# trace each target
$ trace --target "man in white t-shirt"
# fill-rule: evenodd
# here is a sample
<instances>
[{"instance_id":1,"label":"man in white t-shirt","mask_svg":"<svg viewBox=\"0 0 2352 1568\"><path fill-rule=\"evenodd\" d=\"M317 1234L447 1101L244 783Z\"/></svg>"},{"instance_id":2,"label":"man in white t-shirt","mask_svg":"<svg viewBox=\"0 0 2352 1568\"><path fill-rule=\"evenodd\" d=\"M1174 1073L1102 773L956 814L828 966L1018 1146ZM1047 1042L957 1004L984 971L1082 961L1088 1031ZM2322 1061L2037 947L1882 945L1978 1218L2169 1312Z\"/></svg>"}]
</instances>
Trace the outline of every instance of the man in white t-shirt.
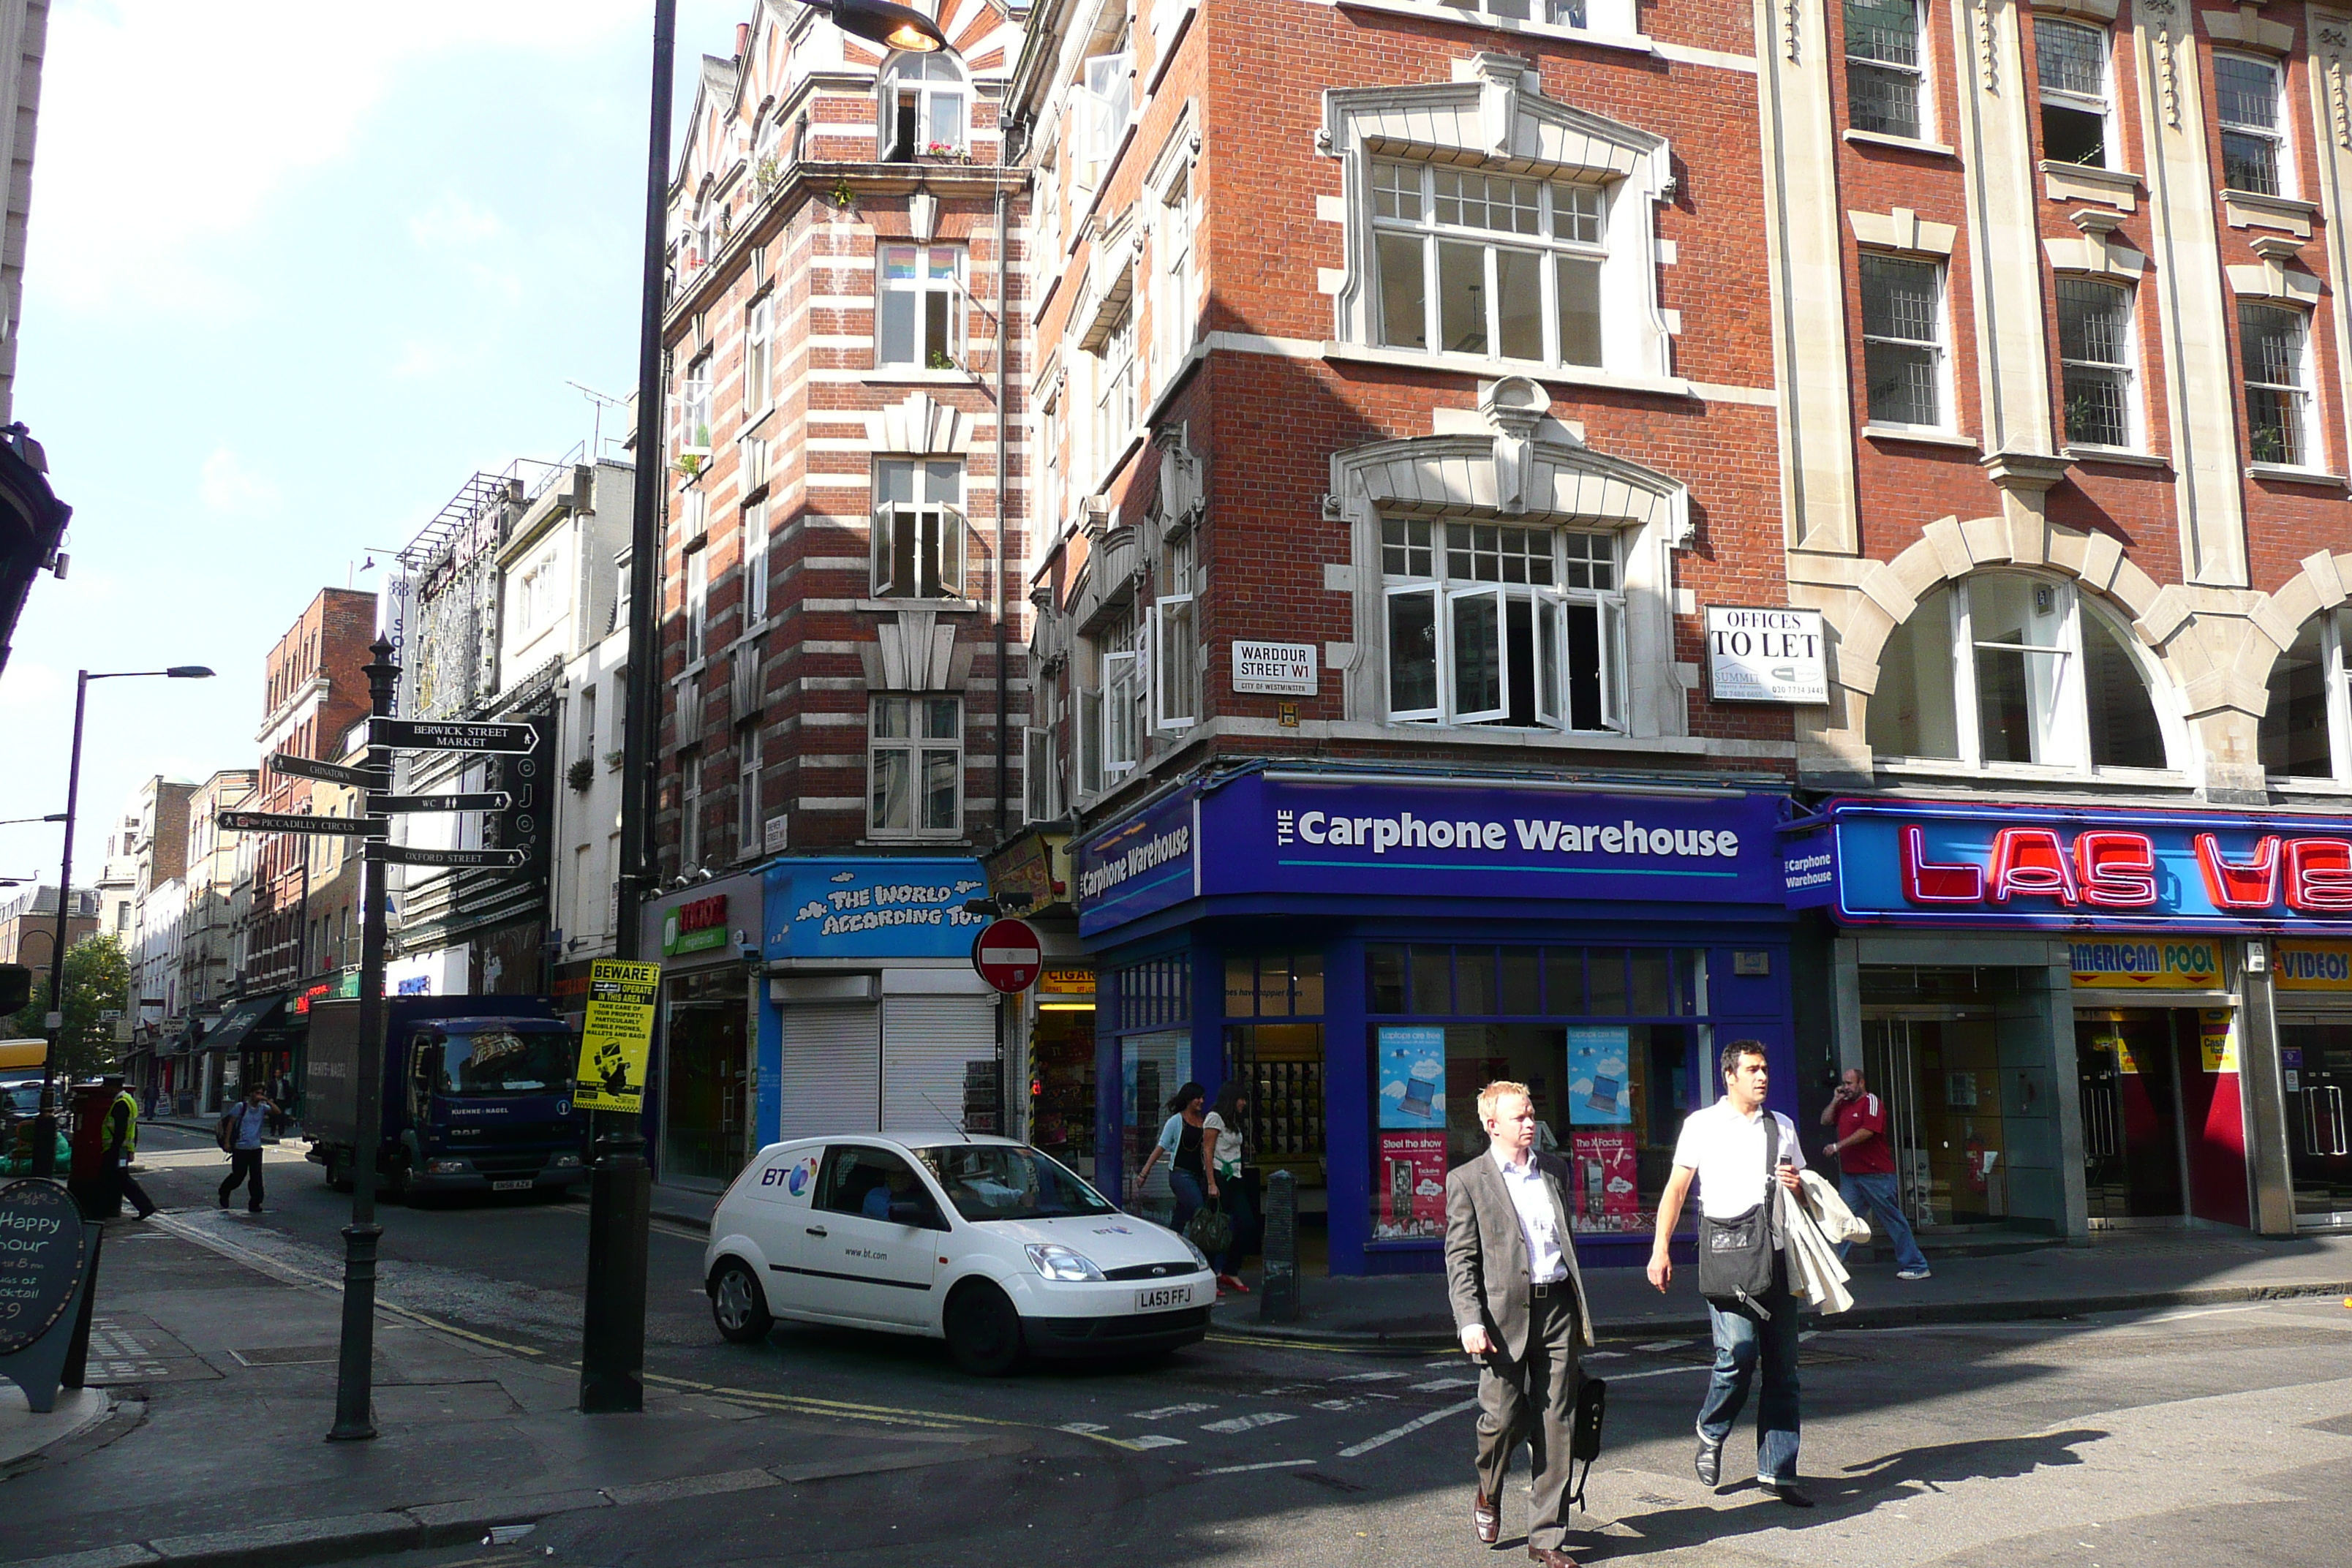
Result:
<instances>
[{"instance_id":1,"label":"man in white t-shirt","mask_svg":"<svg viewBox=\"0 0 2352 1568\"><path fill-rule=\"evenodd\" d=\"M1772 1181L1792 1193L1800 1190L1804 1155L1790 1119L1764 1108L1769 1077L1765 1047L1753 1038L1727 1044L1719 1058L1726 1095L1685 1119L1677 1142L1671 1175L1661 1197L1648 1278L1663 1293L1674 1276L1668 1246L1692 1182L1698 1181L1702 1215L1717 1220L1735 1219L1776 1197ZM1707 1300L1717 1359L1697 1424L1696 1475L1711 1489L1719 1480L1721 1450L1740 1412L1760 1361L1764 1376L1759 1405L1758 1479L1791 1507L1813 1506L1797 1483L1800 1433L1798 1303L1789 1286L1785 1237L1776 1222L1773 1285L1762 1295L1727 1307ZM1769 1126L1777 1128L1777 1171L1768 1166Z\"/></svg>"}]
</instances>

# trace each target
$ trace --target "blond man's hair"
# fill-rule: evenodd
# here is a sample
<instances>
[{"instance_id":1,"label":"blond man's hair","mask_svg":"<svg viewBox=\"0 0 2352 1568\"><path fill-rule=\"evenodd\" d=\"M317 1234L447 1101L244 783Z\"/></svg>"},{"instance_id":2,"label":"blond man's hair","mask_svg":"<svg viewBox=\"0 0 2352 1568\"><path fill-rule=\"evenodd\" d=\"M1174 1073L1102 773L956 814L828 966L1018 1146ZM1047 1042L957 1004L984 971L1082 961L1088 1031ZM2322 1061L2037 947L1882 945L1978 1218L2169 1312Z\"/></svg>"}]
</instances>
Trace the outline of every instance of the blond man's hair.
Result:
<instances>
[{"instance_id":1,"label":"blond man's hair","mask_svg":"<svg viewBox=\"0 0 2352 1568\"><path fill-rule=\"evenodd\" d=\"M1526 1084L1511 1080L1496 1080L1487 1084L1479 1093L1476 1100L1476 1109L1482 1127L1496 1116L1501 1101L1507 1097L1516 1096L1528 1100L1532 1107L1532 1094Z\"/></svg>"}]
</instances>

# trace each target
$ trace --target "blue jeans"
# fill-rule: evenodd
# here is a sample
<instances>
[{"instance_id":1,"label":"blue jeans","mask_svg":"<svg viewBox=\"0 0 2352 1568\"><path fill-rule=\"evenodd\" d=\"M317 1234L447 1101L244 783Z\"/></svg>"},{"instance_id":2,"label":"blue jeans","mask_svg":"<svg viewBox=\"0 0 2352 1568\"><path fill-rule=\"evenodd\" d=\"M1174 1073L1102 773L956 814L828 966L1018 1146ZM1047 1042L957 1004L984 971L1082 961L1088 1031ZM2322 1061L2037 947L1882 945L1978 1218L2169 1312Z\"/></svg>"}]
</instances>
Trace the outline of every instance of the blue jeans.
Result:
<instances>
[{"instance_id":1,"label":"blue jeans","mask_svg":"<svg viewBox=\"0 0 2352 1568\"><path fill-rule=\"evenodd\" d=\"M1891 1173L1856 1174L1841 1173L1839 1179L1840 1197L1857 1216L1870 1220L1878 1234L1890 1239L1895 1247L1899 1269L1925 1269L1928 1265L1900 1207L1896 1175ZM1836 1253L1843 1262L1852 1243L1840 1243Z\"/></svg>"},{"instance_id":2,"label":"blue jeans","mask_svg":"<svg viewBox=\"0 0 2352 1568\"><path fill-rule=\"evenodd\" d=\"M1170 1184L1175 1200L1171 1227L1181 1236L1192 1217L1204 1205L1205 1198L1201 1183L1189 1172L1171 1168Z\"/></svg>"},{"instance_id":3,"label":"blue jeans","mask_svg":"<svg viewBox=\"0 0 2352 1568\"><path fill-rule=\"evenodd\" d=\"M1788 1289L1785 1259L1776 1264L1774 1286L1759 1301L1771 1317L1764 1321L1745 1307L1723 1308L1707 1303L1717 1354L1707 1391L1697 1422L1698 1434L1712 1445L1723 1445L1738 1419L1760 1361L1764 1376L1758 1413L1758 1477L1770 1483L1795 1481L1800 1444L1799 1304Z\"/></svg>"}]
</instances>

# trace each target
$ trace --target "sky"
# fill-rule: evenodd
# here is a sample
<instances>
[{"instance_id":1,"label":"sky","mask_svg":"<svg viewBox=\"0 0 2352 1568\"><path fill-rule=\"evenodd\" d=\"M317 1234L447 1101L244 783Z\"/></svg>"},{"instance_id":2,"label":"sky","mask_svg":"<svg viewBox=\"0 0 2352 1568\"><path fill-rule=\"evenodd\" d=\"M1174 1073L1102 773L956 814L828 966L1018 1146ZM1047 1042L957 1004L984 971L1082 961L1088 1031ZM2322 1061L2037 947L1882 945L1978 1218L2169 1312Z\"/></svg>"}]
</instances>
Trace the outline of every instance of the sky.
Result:
<instances>
[{"instance_id":1,"label":"sky","mask_svg":"<svg viewBox=\"0 0 2352 1568\"><path fill-rule=\"evenodd\" d=\"M76 672L210 665L215 680L108 680L90 687L75 850L75 884L95 880L108 835L144 779L256 765L267 654L321 586L382 587L361 563L410 540L473 472L558 457L590 437L594 405L567 381L623 397L635 388L651 0L406 0L394 7L231 0L58 0L51 12L35 157L15 412L47 449L53 488L73 509L68 579L37 578L0 683L0 821L64 810ZM680 0L677 115L688 111L700 54L727 54L756 0ZM0 826L0 878L57 881L62 835L55 826Z\"/></svg>"}]
</instances>

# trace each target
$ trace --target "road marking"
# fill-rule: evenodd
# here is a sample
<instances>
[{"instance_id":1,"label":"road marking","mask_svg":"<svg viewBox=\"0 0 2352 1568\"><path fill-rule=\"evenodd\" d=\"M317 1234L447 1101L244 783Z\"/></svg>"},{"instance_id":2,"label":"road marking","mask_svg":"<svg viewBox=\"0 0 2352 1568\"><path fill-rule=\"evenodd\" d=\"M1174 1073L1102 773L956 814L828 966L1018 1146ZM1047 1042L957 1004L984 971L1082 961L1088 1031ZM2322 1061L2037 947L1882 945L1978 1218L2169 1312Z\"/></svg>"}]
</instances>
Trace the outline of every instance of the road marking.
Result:
<instances>
[{"instance_id":1,"label":"road marking","mask_svg":"<svg viewBox=\"0 0 2352 1568\"><path fill-rule=\"evenodd\" d=\"M1342 1376L1332 1380L1342 1383L1400 1381L1409 1374L1394 1372L1371 1372Z\"/></svg>"},{"instance_id":2,"label":"road marking","mask_svg":"<svg viewBox=\"0 0 2352 1568\"><path fill-rule=\"evenodd\" d=\"M1677 1340L1650 1342L1638 1344L1633 1348L1645 1352L1655 1352L1685 1349L1686 1342Z\"/></svg>"},{"instance_id":3,"label":"road marking","mask_svg":"<svg viewBox=\"0 0 2352 1568\"><path fill-rule=\"evenodd\" d=\"M1339 1450L1339 1458L1353 1458L1367 1453L1454 1415L1475 1409L1477 1402L1472 1398L1428 1414L1360 1443Z\"/></svg>"},{"instance_id":4,"label":"road marking","mask_svg":"<svg viewBox=\"0 0 2352 1568\"><path fill-rule=\"evenodd\" d=\"M1066 1432L1084 1436L1092 1436L1107 1432L1109 1427L1100 1424L1079 1422L1060 1424L1057 1429Z\"/></svg>"},{"instance_id":5,"label":"road marking","mask_svg":"<svg viewBox=\"0 0 2352 1568\"><path fill-rule=\"evenodd\" d=\"M1130 1413L1130 1420L1152 1421L1204 1412L1215 1407L1211 1403L1185 1403Z\"/></svg>"},{"instance_id":6,"label":"road marking","mask_svg":"<svg viewBox=\"0 0 2352 1568\"><path fill-rule=\"evenodd\" d=\"M1712 1363L1693 1363L1695 1364L1664 1367L1637 1372L1615 1373L1609 1379L1612 1383L1647 1378L1681 1373L1712 1373Z\"/></svg>"},{"instance_id":7,"label":"road marking","mask_svg":"<svg viewBox=\"0 0 2352 1568\"><path fill-rule=\"evenodd\" d=\"M1591 1350L1583 1352L1582 1359L1590 1361L1613 1359L1624 1359L1626 1352L1614 1351ZM1430 1364L1433 1366L1443 1364L1434 1363Z\"/></svg>"},{"instance_id":8,"label":"road marking","mask_svg":"<svg viewBox=\"0 0 2352 1568\"><path fill-rule=\"evenodd\" d=\"M1290 1413L1263 1412L1226 1419L1216 1423L1203 1424L1202 1430L1227 1435L1234 1435L1256 1428L1293 1420L1297 1418Z\"/></svg>"},{"instance_id":9,"label":"road marking","mask_svg":"<svg viewBox=\"0 0 2352 1568\"><path fill-rule=\"evenodd\" d=\"M1177 1446L1186 1446L1186 1440L1161 1434L1147 1434L1131 1441L1129 1446L1134 1448L1147 1450Z\"/></svg>"},{"instance_id":10,"label":"road marking","mask_svg":"<svg viewBox=\"0 0 2352 1568\"><path fill-rule=\"evenodd\" d=\"M1412 1384L1409 1389L1412 1392L1431 1392L1475 1385L1476 1379L1455 1377L1446 1377Z\"/></svg>"},{"instance_id":11,"label":"road marking","mask_svg":"<svg viewBox=\"0 0 2352 1568\"><path fill-rule=\"evenodd\" d=\"M1311 1458L1295 1458L1202 1469L1199 1475L1218 1475L1242 1473L1314 1465L1317 1461Z\"/></svg>"}]
</instances>

